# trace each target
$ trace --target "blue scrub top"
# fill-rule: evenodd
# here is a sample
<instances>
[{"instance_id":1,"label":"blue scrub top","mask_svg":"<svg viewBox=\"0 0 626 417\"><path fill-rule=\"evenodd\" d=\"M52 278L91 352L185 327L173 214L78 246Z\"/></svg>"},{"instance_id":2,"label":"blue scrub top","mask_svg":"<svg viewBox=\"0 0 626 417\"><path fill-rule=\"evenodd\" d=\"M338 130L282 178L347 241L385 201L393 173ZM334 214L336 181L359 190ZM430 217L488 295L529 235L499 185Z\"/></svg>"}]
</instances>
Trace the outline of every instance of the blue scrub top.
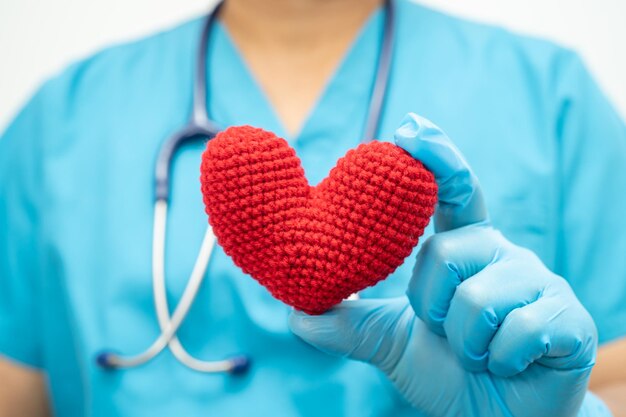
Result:
<instances>
[{"instance_id":1,"label":"blue scrub top","mask_svg":"<svg viewBox=\"0 0 626 417\"><path fill-rule=\"evenodd\" d=\"M0 139L0 351L4 356L47 372L55 412L63 416L363 416L416 415L378 371L367 365L325 355L296 338L286 327L289 308L272 298L265 289L243 274L219 248L213 256L204 285L178 336L190 352L201 358L220 358L239 352L249 353L255 361L250 373L243 377L198 374L180 365L168 350L141 368L108 372L97 367L93 356L105 347L130 355L144 350L159 334L152 298L151 268L153 164L161 143L188 120L192 104L191 87L195 52L202 22L195 20L149 38L110 48L74 65L42 86ZM534 250L550 268L566 278L596 320L603 343L626 333L626 128L575 54L544 41L514 35L502 29L460 20L403 0L398 1L397 39L390 88L379 137L388 141L405 112L417 112L441 126L460 147L482 182L493 222L510 240ZM369 19L324 92L299 136L288 138L301 158L310 183L318 183L342 155L360 140L382 32L382 10ZM251 124L287 135L223 27L217 25L209 53L210 112L222 126ZM188 278L207 223L199 188L199 162L203 144L190 146L176 159L166 265L169 305L176 305ZM403 294L414 261L412 256L391 278L364 292L363 297L388 297Z\"/></svg>"}]
</instances>

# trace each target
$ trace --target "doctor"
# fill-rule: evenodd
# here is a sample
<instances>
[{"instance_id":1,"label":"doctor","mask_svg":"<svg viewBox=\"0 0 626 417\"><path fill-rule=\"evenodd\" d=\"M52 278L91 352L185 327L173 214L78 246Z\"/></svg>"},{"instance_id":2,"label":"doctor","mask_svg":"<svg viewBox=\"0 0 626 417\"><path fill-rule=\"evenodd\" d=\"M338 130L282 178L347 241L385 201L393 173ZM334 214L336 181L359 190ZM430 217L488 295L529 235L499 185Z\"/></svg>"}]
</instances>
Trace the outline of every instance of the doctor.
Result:
<instances>
[{"instance_id":1,"label":"doctor","mask_svg":"<svg viewBox=\"0 0 626 417\"><path fill-rule=\"evenodd\" d=\"M387 416L626 416L626 234L626 126L599 90L576 54L549 43L441 14L405 0L398 0L391 74L377 137L399 144L435 172L440 189L438 212L421 248L386 281L316 318L291 311L239 270L218 247L209 264L205 281L177 337L196 358L217 359L239 352L253 358L253 366L243 375L201 373L182 366L169 349L138 368L105 370L93 360L102 349L112 347L124 353L141 352L160 332L152 301L151 268L153 163L163 140L187 121L191 110L195 51L203 20L194 20L148 38L105 50L74 65L43 85L0 138L0 416L170 416L174 415ZM358 144L366 120L384 30L385 12L379 0L266 0L226 0L207 49L208 111L221 126L252 124L278 133L296 149L311 184L318 183L346 151ZM197 180L202 143L187 146L174 162L166 257L167 296L170 307L179 301L207 224Z\"/></svg>"}]
</instances>

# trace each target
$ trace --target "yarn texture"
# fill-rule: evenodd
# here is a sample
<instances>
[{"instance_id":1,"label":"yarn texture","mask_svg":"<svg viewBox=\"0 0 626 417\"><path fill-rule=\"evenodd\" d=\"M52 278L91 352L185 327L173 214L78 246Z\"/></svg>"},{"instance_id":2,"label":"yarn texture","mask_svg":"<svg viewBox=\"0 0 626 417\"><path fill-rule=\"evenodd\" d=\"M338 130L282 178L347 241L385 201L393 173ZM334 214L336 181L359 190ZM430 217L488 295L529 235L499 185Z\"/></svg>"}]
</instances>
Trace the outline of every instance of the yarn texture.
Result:
<instances>
[{"instance_id":1,"label":"yarn texture","mask_svg":"<svg viewBox=\"0 0 626 417\"><path fill-rule=\"evenodd\" d=\"M206 212L219 243L237 266L267 288L274 297L295 308L310 314L320 314L349 296L384 279L401 265L417 244L434 211L437 198L437 186L432 173L402 149L390 143L374 141L348 151L319 185L311 187L306 180L300 159L286 141L267 131L249 126L227 128L208 143L201 162L201 186Z\"/></svg>"}]
</instances>

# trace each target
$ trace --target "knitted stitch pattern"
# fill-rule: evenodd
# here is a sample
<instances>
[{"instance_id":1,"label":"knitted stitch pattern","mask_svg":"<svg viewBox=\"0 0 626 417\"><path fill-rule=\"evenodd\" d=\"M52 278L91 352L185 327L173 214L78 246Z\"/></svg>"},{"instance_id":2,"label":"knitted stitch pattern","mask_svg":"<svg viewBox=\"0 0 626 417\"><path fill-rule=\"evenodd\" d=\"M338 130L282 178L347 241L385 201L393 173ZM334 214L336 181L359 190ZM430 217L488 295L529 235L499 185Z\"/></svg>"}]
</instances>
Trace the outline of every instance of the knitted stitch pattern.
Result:
<instances>
[{"instance_id":1,"label":"knitted stitch pattern","mask_svg":"<svg viewBox=\"0 0 626 417\"><path fill-rule=\"evenodd\" d=\"M209 221L220 244L236 265L267 288L275 298L308 314L320 314L349 296L384 279L397 268L412 251L433 213L437 198L437 187L433 175L406 152L393 144L374 141L349 151L317 187L309 186L299 159L286 141L264 130L248 126L228 128L208 142L201 164L201 188Z\"/></svg>"}]
</instances>

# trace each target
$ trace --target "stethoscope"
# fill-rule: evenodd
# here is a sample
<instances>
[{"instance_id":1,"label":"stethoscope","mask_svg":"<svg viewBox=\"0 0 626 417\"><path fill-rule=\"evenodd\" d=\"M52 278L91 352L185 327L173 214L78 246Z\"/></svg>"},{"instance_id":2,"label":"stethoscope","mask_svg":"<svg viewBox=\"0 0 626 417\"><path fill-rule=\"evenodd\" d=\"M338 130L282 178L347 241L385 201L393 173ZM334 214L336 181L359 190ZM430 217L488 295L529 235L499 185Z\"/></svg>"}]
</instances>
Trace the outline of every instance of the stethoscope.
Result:
<instances>
[{"instance_id":1,"label":"stethoscope","mask_svg":"<svg viewBox=\"0 0 626 417\"><path fill-rule=\"evenodd\" d=\"M179 131L166 140L157 157L155 173L155 193L152 256L152 274L154 303L161 333L147 349L135 356L123 356L107 349L96 356L96 361L99 366L109 369L130 368L145 364L168 347L179 362L194 370L206 373L220 373L241 374L248 370L251 362L250 357L245 355L231 357L218 361L208 361L200 360L190 355L181 344L176 334L194 301L204 278L216 239L209 226L206 231L193 270L180 300L171 317L166 295L164 259L167 215L170 195L170 175L171 163L176 153L184 144L198 140L211 140L220 130L217 123L210 119L207 108L207 88L206 61L210 35L222 5L221 1L208 16L203 27L197 57L193 90L193 109L190 121ZM385 17L382 42L377 65L362 142L368 142L374 138L379 127L389 79L393 50L393 37L395 29L395 18L392 0L384 0Z\"/></svg>"}]
</instances>

